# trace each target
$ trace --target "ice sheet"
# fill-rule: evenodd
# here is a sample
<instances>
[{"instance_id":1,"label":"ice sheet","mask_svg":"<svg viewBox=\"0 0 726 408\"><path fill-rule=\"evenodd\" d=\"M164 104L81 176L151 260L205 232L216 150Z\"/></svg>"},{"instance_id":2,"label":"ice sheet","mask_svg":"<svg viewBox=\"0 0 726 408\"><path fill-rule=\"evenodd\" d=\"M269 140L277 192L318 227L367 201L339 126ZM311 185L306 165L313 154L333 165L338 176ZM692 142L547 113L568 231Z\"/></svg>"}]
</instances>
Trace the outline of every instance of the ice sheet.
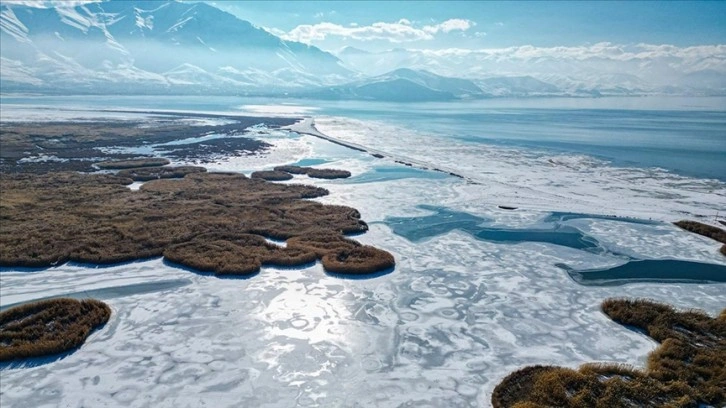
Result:
<instances>
[{"instance_id":1,"label":"ice sheet","mask_svg":"<svg viewBox=\"0 0 726 408\"><path fill-rule=\"evenodd\" d=\"M394 272L372 279L344 279L326 274L320 264L298 269L266 268L250 279L221 279L172 266L159 259L100 268L69 264L43 270L0 269L0 307L52 296L88 294L108 302L114 311L109 323L92 335L80 349L61 359L40 360L27 367L0 367L0 406L236 406L283 407L296 406L426 406L487 407L495 385L511 371L528 364L578 365L590 361L612 361L641 365L657 344L646 336L616 324L599 311L600 301L611 296L646 297L682 308L701 308L714 315L726 306L726 284L638 283L615 287L579 285L558 264L578 269L613 267L623 262L622 256L649 259L677 259L726 265L714 242L664 222L644 223L586 216L591 213L625 215L662 220L709 211L723 201L723 185L710 181L680 178L655 171L653 185L645 183L643 170L588 164L590 159L558 157L555 165L535 154L523 156L513 150L483 149L469 152L457 145L443 146L426 136L406 142L378 125L328 117L315 121L324 132L390 153L382 160L314 137L260 130L254 136L273 144L270 154L219 161L209 169L247 172L313 159L318 167L345 168L354 174L350 180L320 180L297 175L293 181L327 187L331 194L316 201L356 207L371 229L355 239L389 250L398 260ZM465 231L450 229L415 242L394 233L383 221L392 217L426 217L432 213L430 205L466 213L500 228L534 228L547 222L553 210L585 213L585 217L555 217L559 222L595 238L607 251L587 251L544 242L499 243L480 239ZM444 167L455 166L478 184L454 177L383 177L360 184L351 181L390 167L408 168L393 161L403 157ZM513 205L517 210L500 209L498 205Z\"/></svg>"}]
</instances>

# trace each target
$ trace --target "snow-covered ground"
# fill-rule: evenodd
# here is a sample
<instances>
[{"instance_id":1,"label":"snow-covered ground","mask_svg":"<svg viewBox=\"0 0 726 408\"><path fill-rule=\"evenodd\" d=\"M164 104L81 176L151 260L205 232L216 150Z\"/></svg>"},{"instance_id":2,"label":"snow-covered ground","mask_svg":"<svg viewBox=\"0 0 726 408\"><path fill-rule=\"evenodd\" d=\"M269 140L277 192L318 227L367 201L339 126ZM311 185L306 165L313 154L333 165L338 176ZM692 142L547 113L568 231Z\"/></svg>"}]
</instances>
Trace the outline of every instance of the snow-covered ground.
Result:
<instances>
[{"instance_id":1,"label":"snow-covered ground","mask_svg":"<svg viewBox=\"0 0 726 408\"><path fill-rule=\"evenodd\" d=\"M52 296L97 297L114 308L110 322L92 335L80 349L60 360L38 360L27 366L4 367L0 372L0 406L30 406L222 406L288 407L293 406L488 407L492 389L505 375L523 365L548 364L575 366L587 361L612 361L641 365L657 344L649 338L610 321L599 309L600 301L613 296L647 297L683 308L701 308L714 315L726 306L726 284L633 283L620 286L580 286L557 263L579 268L606 267L622 262L613 252L636 258L689 260L726 265L714 241L683 231L667 222L641 224L609 219L587 218L566 221L598 241L608 252L586 251L539 242L493 243L456 230L415 242L395 234L385 222L392 217L417 217L432 213L419 205L437 205L483 218L502 228L523 228L540 225L551 210L629 216L666 221L710 213L724 204L724 183L680 177L656 170L617 168L582 157L515 156L515 150L465 147L381 124L334 117L317 117L314 125L326 135L388 154L382 159L289 130L252 129L250 134L275 145L269 156L224 161L208 166L213 170L248 172L307 159L319 159L322 167L349 169L354 175L348 180L318 180L296 175L294 181L327 187L332 194L317 200L356 207L371 230L355 239L392 251L398 263L393 273L369 279L344 279L326 274L319 264L303 269L265 268L250 279L221 279L170 266L159 259L100 268L69 264L36 271L5 269L0 272L0 307ZM399 159L445 169L455 169L475 182L450 176L395 173L397 177L365 177L378 169L396 166ZM312 134L309 120L293 130ZM499 209L498 204L519 207L514 211Z\"/></svg>"}]
</instances>

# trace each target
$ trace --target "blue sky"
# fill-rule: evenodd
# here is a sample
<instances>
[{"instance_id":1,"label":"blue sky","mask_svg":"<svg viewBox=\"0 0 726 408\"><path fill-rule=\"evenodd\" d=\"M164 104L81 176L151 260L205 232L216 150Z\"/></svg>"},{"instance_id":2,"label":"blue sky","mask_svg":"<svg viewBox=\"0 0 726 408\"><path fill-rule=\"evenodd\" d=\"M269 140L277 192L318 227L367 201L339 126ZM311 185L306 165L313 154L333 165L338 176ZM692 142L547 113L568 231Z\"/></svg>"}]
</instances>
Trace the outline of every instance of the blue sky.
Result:
<instances>
[{"instance_id":1,"label":"blue sky","mask_svg":"<svg viewBox=\"0 0 726 408\"><path fill-rule=\"evenodd\" d=\"M208 1L216 6L284 37L309 43L328 50L335 50L347 44L369 50L389 49L394 47L440 49L449 48L496 48L526 45L542 47L574 46L608 42L619 44L669 44L680 46L715 44L726 44L726 1L688 2L483 2L468 1L460 2L374 2L356 1L352 2L320 1L311 2L285 1L251 2Z\"/></svg>"}]
</instances>

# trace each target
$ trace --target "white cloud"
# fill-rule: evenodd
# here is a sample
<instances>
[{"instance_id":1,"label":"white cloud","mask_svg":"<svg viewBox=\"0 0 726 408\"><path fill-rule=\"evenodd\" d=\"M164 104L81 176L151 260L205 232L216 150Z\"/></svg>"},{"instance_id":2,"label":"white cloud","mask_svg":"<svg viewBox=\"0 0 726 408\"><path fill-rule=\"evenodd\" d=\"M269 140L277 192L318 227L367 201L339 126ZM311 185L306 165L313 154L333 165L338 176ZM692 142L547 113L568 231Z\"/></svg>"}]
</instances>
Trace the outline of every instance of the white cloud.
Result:
<instances>
[{"instance_id":1,"label":"white cloud","mask_svg":"<svg viewBox=\"0 0 726 408\"><path fill-rule=\"evenodd\" d=\"M438 33L449 33L453 31L467 31L476 24L472 21L461 19L450 19L438 24L425 25L417 27L414 23L406 19L401 19L395 23L378 22L365 26L353 25L345 26L328 22L323 22L312 25L299 25L287 33L281 35L283 39L308 43L325 40L329 36L346 38L363 41L376 40L384 40L394 43L398 43L433 39ZM273 30L267 29L274 34Z\"/></svg>"},{"instance_id":2,"label":"white cloud","mask_svg":"<svg viewBox=\"0 0 726 408\"><path fill-rule=\"evenodd\" d=\"M434 34L441 32L448 33L452 31L465 31L474 26L476 24L470 20L460 19L449 19L440 24L423 26L423 30L429 33Z\"/></svg>"},{"instance_id":3,"label":"white cloud","mask_svg":"<svg viewBox=\"0 0 726 408\"><path fill-rule=\"evenodd\" d=\"M686 47L679 47L672 45L652 45L648 44L626 45L620 45L607 42L595 43L597 44L568 47L563 46L551 47L537 47L529 45L502 48L482 49L463 49L455 48L432 50L420 50L422 53L437 57L471 55L488 58L526 60L541 58L584 60L595 58L619 61L648 60L659 58L668 58L685 59L693 61L704 58L717 58L726 61L726 45L705 45Z\"/></svg>"},{"instance_id":4,"label":"white cloud","mask_svg":"<svg viewBox=\"0 0 726 408\"><path fill-rule=\"evenodd\" d=\"M3 1L3 3L10 5L26 6L30 7L41 8L68 7L74 7L90 3L96 3L104 0L10 0L8 1Z\"/></svg>"}]
</instances>

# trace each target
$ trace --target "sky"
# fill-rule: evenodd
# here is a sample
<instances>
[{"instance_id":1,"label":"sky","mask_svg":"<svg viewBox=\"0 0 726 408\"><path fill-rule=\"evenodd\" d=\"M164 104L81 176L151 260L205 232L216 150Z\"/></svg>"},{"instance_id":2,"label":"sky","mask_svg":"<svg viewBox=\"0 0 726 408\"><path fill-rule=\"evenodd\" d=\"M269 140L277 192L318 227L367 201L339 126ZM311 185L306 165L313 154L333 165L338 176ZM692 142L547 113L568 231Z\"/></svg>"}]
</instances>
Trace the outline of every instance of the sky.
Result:
<instances>
[{"instance_id":1,"label":"sky","mask_svg":"<svg viewBox=\"0 0 726 408\"><path fill-rule=\"evenodd\" d=\"M370 51L378 51L394 48L437 49L457 48L478 49L532 45L538 47L579 46L607 42L617 44L669 44L681 47L704 45L726 44L726 1L684 2L623 2L615 1L551 2L427 1L355 1L351 2L331 1L269 1L261 2L207 1L218 7L284 38L308 43L330 51L335 51L347 45Z\"/></svg>"}]
</instances>

